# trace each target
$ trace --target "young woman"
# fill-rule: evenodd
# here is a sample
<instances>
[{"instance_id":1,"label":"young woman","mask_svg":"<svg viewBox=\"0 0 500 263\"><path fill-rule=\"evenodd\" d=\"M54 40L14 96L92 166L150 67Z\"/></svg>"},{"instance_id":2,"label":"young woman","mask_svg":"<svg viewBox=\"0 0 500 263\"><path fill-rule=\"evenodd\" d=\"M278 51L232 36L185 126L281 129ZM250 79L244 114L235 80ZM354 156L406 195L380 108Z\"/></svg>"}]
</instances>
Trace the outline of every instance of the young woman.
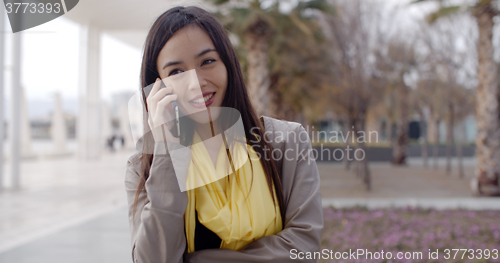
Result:
<instances>
[{"instance_id":1,"label":"young woman","mask_svg":"<svg viewBox=\"0 0 500 263\"><path fill-rule=\"evenodd\" d=\"M146 133L142 139L142 151L135 154L128 160L125 184L128 198L133 262L274 262L316 261L303 257L308 252L319 252L323 223L318 171L314 159L310 158L311 144L308 136L301 124L264 117L258 118L250 102L239 63L225 30L210 13L197 7L173 7L160 16L152 26L146 40L141 72L142 87L153 86L148 95L144 94L143 102L146 110L144 114ZM234 163L226 144L237 145L236 137L226 139L223 132L238 121L242 124L248 160L217 180L185 189L182 173L189 177L211 177L216 171L212 168ZM177 101L180 110L187 116L180 124L183 130L179 137L175 136L175 127L165 123L165 117L173 114L172 101ZM195 76L198 80L180 88L173 80L178 76ZM209 121L195 116L198 108L208 109L212 114ZM219 112L217 108L234 109L233 113Z\"/></svg>"}]
</instances>

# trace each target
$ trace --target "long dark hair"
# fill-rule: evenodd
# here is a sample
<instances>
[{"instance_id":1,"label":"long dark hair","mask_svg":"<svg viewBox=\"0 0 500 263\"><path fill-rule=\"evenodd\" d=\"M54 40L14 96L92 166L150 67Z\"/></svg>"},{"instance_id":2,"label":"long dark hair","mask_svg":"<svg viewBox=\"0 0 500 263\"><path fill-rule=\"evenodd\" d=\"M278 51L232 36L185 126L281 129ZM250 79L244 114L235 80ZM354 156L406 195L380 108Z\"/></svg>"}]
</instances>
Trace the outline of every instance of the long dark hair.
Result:
<instances>
[{"instance_id":1,"label":"long dark hair","mask_svg":"<svg viewBox=\"0 0 500 263\"><path fill-rule=\"evenodd\" d=\"M158 17L149 31L145 44L141 69L141 86L145 87L155 82L156 78L160 78L157 68L157 58L162 48L177 30L192 24L197 25L209 35L227 70L228 84L222 106L235 109L239 112L244 126L247 143L253 147L260 159L269 189L275 206L276 202L273 192L273 185L276 193L282 219L282 223L284 228L286 206L285 205L281 173L278 170L276 161L272 157L272 146L264 138L264 126L257 116L249 98L240 65L225 29L210 13L198 7L192 6L184 7L178 6L170 9ZM142 141L143 149L140 159L142 176L137 190L134 205L135 211L139 196L148 178L153 159L154 140L151 133L147 131L147 108L146 99L143 95L143 102L146 110L143 114L145 133ZM219 120L224 119L219 116Z\"/></svg>"}]
</instances>

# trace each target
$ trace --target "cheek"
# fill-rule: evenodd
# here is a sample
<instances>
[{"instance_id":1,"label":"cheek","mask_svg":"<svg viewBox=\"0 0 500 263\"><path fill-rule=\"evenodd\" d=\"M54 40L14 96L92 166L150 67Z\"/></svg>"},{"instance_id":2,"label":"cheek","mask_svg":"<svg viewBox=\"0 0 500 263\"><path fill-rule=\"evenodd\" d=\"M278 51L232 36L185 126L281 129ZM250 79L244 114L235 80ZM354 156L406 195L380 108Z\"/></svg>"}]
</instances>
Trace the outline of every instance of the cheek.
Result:
<instances>
[{"instance_id":1,"label":"cheek","mask_svg":"<svg viewBox=\"0 0 500 263\"><path fill-rule=\"evenodd\" d=\"M225 92L227 88L228 82L228 76L226 68L223 66L218 69L217 76L219 76L218 80L218 86L222 92L226 93Z\"/></svg>"}]
</instances>

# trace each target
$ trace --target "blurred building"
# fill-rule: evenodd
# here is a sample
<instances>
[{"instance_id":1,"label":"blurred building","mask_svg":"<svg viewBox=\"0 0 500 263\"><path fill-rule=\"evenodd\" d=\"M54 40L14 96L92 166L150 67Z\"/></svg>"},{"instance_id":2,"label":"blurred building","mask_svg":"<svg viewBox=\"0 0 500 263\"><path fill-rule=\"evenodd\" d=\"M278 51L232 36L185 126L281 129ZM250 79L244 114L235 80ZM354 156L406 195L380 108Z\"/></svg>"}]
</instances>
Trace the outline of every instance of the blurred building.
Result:
<instances>
[{"instance_id":1,"label":"blurred building","mask_svg":"<svg viewBox=\"0 0 500 263\"><path fill-rule=\"evenodd\" d=\"M422 140L424 136L427 136L429 143L433 144L437 143L442 144L446 144L446 124L444 121L440 121L438 125L421 121L418 116L413 116L409 118L408 125L408 135L411 140L416 142ZM388 116L369 117L366 124L366 136L372 136L365 139L370 142L388 142L396 136L397 124L389 119ZM455 142L459 142L469 144L473 144L475 141L477 131L476 127L475 116L472 114L463 120L455 123L453 131ZM345 126L345 122L333 114L330 114L330 118L318 121L317 131L324 131L323 135L320 139L324 139L324 135L334 131L346 133L344 132L350 128ZM438 138L436 135L435 129L439 129Z\"/></svg>"}]
</instances>

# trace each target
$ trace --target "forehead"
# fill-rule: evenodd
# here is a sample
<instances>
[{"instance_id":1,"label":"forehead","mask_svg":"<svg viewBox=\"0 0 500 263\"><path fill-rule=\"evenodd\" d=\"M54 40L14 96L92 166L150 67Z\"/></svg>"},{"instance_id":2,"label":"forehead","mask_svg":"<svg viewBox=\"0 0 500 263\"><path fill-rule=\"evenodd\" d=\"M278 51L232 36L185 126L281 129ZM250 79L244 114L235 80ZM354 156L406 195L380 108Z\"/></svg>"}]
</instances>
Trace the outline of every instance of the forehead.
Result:
<instances>
[{"instance_id":1,"label":"forehead","mask_svg":"<svg viewBox=\"0 0 500 263\"><path fill-rule=\"evenodd\" d=\"M201 51L206 48L214 48L213 43L208 34L197 25L189 25L180 29L176 32L172 36L166 43L160 52L158 59L158 61L168 59L180 59L185 57L194 58L193 54L197 54Z\"/></svg>"}]
</instances>

